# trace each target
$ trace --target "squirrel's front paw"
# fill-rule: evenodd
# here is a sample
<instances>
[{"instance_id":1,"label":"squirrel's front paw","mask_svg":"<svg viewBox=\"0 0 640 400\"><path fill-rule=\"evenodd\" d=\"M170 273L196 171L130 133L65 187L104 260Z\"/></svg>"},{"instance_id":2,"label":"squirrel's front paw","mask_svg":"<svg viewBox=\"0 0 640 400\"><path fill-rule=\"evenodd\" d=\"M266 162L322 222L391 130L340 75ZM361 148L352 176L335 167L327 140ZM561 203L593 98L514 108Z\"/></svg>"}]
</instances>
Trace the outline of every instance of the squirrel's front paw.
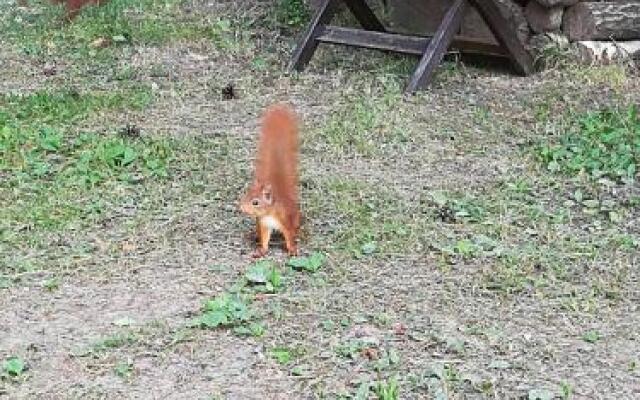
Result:
<instances>
[{"instance_id":1,"label":"squirrel's front paw","mask_svg":"<svg viewBox=\"0 0 640 400\"><path fill-rule=\"evenodd\" d=\"M265 256L267 252L261 248L257 248L252 254L252 258L261 258Z\"/></svg>"}]
</instances>

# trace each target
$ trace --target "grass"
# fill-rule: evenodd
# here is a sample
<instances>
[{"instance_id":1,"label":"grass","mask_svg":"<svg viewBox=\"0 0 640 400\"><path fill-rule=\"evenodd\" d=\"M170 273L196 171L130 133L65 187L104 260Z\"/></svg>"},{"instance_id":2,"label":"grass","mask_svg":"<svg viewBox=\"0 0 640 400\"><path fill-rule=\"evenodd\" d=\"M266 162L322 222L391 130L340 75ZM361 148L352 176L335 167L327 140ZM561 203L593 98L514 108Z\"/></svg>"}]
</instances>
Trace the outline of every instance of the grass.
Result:
<instances>
[{"instance_id":1,"label":"grass","mask_svg":"<svg viewBox=\"0 0 640 400\"><path fill-rule=\"evenodd\" d=\"M29 230L27 237L35 238L39 232L58 231L82 224L90 224L107 215L110 204L122 202L128 197L153 183L167 178L172 157L172 145L164 139L124 137L114 126L105 134L88 131L80 131L71 128L98 113L127 109L141 110L148 106L151 100L150 92L145 88L133 87L114 92L102 93L79 93L66 90L43 90L28 94L6 94L0 97L0 174L3 178L0 182L0 237L3 247L12 243L23 243L25 230ZM3 251L0 262L15 270L15 260L10 252Z\"/></svg>"},{"instance_id":2,"label":"grass","mask_svg":"<svg viewBox=\"0 0 640 400\"><path fill-rule=\"evenodd\" d=\"M5 98L4 106L0 111L0 173L5 177L0 184L2 210L0 214L2 237L9 235L21 226L48 229L60 229L80 220L99 215L107 198L106 193L125 192L146 180L164 179L168 176L168 166L171 160L171 147L165 140L121 138L116 131L106 135L89 132L72 133L67 129L68 124L80 121L93 112L133 105L139 107L138 98L111 96L70 96L65 93L36 93L30 96Z\"/></svg>"},{"instance_id":3,"label":"grass","mask_svg":"<svg viewBox=\"0 0 640 400\"><path fill-rule=\"evenodd\" d=\"M352 256L359 257L365 256L375 252L381 255L402 253L403 249L415 243L421 224L416 226L415 221L409 222L414 214L419 211L389 190L367 184L357 180L335 178L322 183L326 191L320 194L321 198L312 198L309 205L313 212L326 215L334 215L340 224L340 228L335 230L332 241L337 249Z\"/></svg>"},{"instance_id":4,"label":"grass","mask_svg":"<svg viewBox=\"0 0 640 400\"><path fill-rule=\"evenodd\" d=\"M64 90L42 90L26 94L4 94L0 99L0 122L5 126L10 123L24 125L33 123L55 125L71 125L89 116L102 110L141 110L148 106L151 101L151 93L148 87L140 86L134 86L114 93L106 92L93 92L80 93L72 89Z\"/></svg>"},{"instance_id":5,"label":"grass","mask_svg":"<svg viewBox=\"0 0 640 400\"><path fill-rule=\"evenodd\" d=\"M7 229L18 226L59 229L79 220L101 214L105 191L125 191L145 180L163 179L168 176L167 166L170 162L171 148L163 141L138 142L118 137L105 138L95 134L83 134L73 139L67 139L58 131L51 129L41 129L37 131L13 130L5 126L0 139L3 161L0 165L0 172L7 174L9 178L4 180L1 189L4 194L2 219ZM26 197L30 198L28 202L19 201Z\"/></svg>"},{"instance_id":6,"label":"grass","mask_svg":"<svg viewBox=\"0 0 640 400\"><path fill-rule=\"evenodd\" d=\"M380 93L361 94L353 95L351 100L328 115L326 124L321 131L317 133L327 144L330 150L337 153L346 151L368 157L378 156L383 152L389 152L400 149L408 140L406 129L398 119L389 117L389 115L397 115L394 111L403 106L400 88L393 83L389 83L387 88Z\"/></svg>"},{"instance_id":7,"label":"grass","mask_svg":"<svg viewBox=\"0 0 640 400\"><path fill-rule=\"evenodd\" d=\"M8 9L9 17L2 18L0 29L9 33L8 40L28 55L43 56L50 54L67 54L81 62L89 57L97 57L101 59L109 59L118 48L143 45L157 45L174 41L207 39L221 48L229 48L232 44L233 29L229 20L212 17L203 19L184 16L181 2L176 0L151 1L113 0L100 7L90 7L83 11L73 24L61 26L63 11L61 7L41 6L30 12ZM98 45L96 40L101 40L109 46ZM182 15L184 18L175 18L174 15Z\"/></svg>"},{"instance_id":8,"label":"grass","mask_svg":"<svg viewBox=\"0 0 640 400\"><path fill-rule=\"evenodd\" d=\"M87 346L85 346L76 350L71 353L74 357L81 357L96 356L116 349L120 349L129 346L133 346L141 340L141 336L132 330L124 330L108 336L106 336L94 341Z\"/></svg>"},{"instance_id":9,"label":"grass","mask_svg":"<svg viewBox=\"0 0 640 400\"><path fill-rule=\"evenodd\" d=\"M625 83L634 78L632 73L629 73L633 70L626 65L618 63L612 63L612 64L595 68L578 67L574 66L567 71L577 80L583 84L590 85L603 85L611 88L616 91L624 91Z\"/></svg>"},{"instance_id":10,"label":"grass","mask_svg":"<svg viewBox=\"0 0 640 400\"><path fill-rule=\"evenodd\" d=\"M66 88L37 90L31 93L10 93L0 96L0 208L0 276L4 286L8 286L23 273L57 269L64 260L47 261L48 257L58 259L56 252L46 251L52 236L85 229L120 213L123 207L141 211L153 209L164 203L164 186L177 175L187 173L194 179L182 190L193 193L199 191L205 171L189 172L206 157L213 156L220 164L230 155L227 138L213 138L199 144L197 139L179 141L140 133L139 128L116 125L106 126L99 131L78 128L100 114L128 111L143 111L153 104L153 95L147 86L125 82L115 90L88 90L80 92ZM85 244L58 255L67 260L93 252ZM45 252L49 256L32 259L30 255ZM140 223L146 218L142 211Z\"/></svg>"},{"instance_id":11,"label":"grass","mask_svg":"<svg viewBox=\"0 0 640 400\"><path fill-rule=\"evenodd\" d=\"M398 384L396 380L392 378L388 381L383 381L377 382L374 388L374 391L379 400L395 400L399 399L399 391Z\"/></svg>"}]
</instances>

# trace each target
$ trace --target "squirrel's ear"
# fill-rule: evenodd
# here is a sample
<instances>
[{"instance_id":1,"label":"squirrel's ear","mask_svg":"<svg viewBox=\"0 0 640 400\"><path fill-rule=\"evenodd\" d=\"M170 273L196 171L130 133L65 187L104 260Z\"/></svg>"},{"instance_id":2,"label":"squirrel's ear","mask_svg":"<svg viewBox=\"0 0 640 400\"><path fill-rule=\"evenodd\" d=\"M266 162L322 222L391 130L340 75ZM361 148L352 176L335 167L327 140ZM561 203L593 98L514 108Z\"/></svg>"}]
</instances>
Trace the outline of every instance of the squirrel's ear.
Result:
<instances>
[{"instance_id":1,"label":"squirrel's ear","mask_svg":"<svg viewBox=\"0 0 640 400\"><path fill-rule=\"evenodd\" d=\"M272 188L270 184L267 184L263 186L262 193L263 199L267 204L271 204L272 202Z\"/></svg>"}]
</instances>

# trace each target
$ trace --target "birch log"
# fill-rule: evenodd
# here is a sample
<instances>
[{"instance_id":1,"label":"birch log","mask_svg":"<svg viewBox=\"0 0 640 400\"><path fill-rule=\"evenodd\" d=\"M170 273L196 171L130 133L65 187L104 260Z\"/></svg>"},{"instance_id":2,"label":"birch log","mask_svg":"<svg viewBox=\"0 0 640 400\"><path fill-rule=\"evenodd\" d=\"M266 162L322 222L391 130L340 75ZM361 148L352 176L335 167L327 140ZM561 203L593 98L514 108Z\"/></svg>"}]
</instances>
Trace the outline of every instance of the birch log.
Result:
<instances>
[{"instance_id":1,"label":"birch log","mask_svg":"<svg viewBox=\"0 0 640 400\"><path fill-rule=\"evenodd\" d=\"M596 40L606 40L610 39L621 40L640 39L640 1L620 1L618 2L581 2L569 8L565 13L562 28L571 41Z\"/></svg>"},{"instance_id":2,"label":"birch log","mask_svg":"<svg viewBox=\"0 0 640 400\"><path fill-rule=\"evenodd\" d=\"M578 50L581 60L594 63L605 63L617 60L624 60L633 58L638 59L640 58L640 40L636 41L614 42L584 41L575 42L575 45Z\"/></svg>"}]
</instances>

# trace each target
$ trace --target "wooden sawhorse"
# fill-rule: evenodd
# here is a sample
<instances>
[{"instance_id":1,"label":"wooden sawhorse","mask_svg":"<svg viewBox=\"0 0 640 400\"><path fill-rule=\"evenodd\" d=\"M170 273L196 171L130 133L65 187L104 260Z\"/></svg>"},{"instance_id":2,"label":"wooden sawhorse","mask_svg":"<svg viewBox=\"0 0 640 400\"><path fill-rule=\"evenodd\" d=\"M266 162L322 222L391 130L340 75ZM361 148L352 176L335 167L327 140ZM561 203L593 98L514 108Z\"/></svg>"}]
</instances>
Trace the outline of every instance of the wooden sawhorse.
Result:
<instances>
[{"instance_id":1,"label":"wooden sawhorse","mask_svg":"<svg viewBox=\"0 0 640 400\"><path fill-rule=\"evenodd\" d=\"M533 61L531 56L517 38L515 29L501 14L495 0L454 0L433 36L412 36L388 32L364 0L323 0L298 45L292 57L289 69L301 71L310 60L319 44L324 43L339 44L422 56L406 88L406 92L413 93L429 84L437 67L450 47L454 47L463 52L468 51L510 57L517 72L523 75L527 75L533 72ZM498 46L461 38L456 39L455 35L460 30L465 9L470 5L476 8L485 21L500 45ZM329 25L337 11L339 3L344 3L364 29L354 29Z\"/></svg>"}]
</instances>

